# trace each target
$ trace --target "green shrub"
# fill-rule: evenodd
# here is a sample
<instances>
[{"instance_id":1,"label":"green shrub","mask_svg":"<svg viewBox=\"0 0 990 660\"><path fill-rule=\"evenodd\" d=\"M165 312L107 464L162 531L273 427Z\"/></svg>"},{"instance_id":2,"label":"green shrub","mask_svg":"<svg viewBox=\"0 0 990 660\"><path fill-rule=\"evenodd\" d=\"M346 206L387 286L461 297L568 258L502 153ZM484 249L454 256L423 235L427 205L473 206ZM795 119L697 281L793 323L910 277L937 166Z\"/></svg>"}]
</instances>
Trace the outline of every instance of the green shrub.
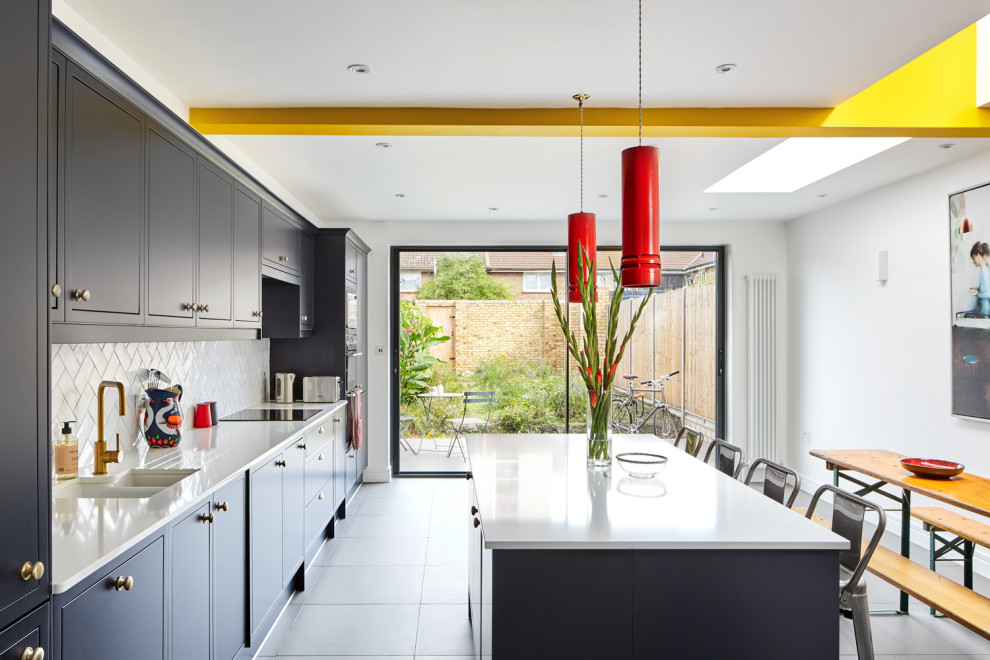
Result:
<instances>
[{"instance_id":1,"label":"green shrub","mask_svg":"<svg viewBox=\"0 0 990 660\"><path fill-rule=\"evenodd\" d=\"M442 335L442 328L433 324L425 314L408 301L402 301L400 307L401 314L400 347L400 397L403 402L414 402L416 395L427 391L434 374L431 368L442 361L428 353L430 348L450 340L449 336Z\"/></svg>"}]
</instances>

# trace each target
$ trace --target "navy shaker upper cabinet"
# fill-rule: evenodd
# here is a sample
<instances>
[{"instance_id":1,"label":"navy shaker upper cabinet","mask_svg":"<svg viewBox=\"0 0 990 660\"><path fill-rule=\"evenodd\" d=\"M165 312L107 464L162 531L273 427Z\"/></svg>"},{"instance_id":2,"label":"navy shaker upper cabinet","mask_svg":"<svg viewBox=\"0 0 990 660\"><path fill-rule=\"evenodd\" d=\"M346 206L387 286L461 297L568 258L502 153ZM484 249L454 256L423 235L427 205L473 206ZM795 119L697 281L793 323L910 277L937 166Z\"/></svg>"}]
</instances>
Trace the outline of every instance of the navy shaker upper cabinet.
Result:
<instances>
[{"instance_id":1,"label":"navy shaker upper cabinet","mask_svg":"<svg viewBox=\"0 0 990 660\"><path fill-rule=\"evenodd\" d=\"M240 186L235 184L234 199L233 265L234 274L233 287L233 314L236 327L261 327L261 202L259 197Z\"/></svg>"},{"instance_id":2,"label":"navy shaker upper cabinet","mask_svg":"<svg viewBox=\"0 0 990 660\"><path fill-rule=\"evenodd\" d=\"M6 96L0 107L0 196L2 204L4 258L0 262L4 284L3 299L7 313L0 316L0 360L8 376L0 387L0 410L5 421L0 444L0 501L4 502L0 526L0 630L46 601L49 592L50 556L48 421L49 354L46 341L50 291L46 254L47 212L48 66L48 4L34 0L0 1L0 87Z\"/></svg>"},{"instance_id":3,"label":"navy shaker upper cabinet","mask_svg":"<svg viewBox=\"0 0 990 660\"><path fill-rule=\"evenodd\" d=\"M262 252L264 265L275 270L271 273L274 277L284 272L287 276L278 278L297 283L301 267L300 253L301 247L301 230L289 220L287 216L278 209L266 202L262 209Z\"/></svg>"},{"instance_id":4,"label":"navy shaker upper cabinet","mask_svg":"<svg viewBox=\"0 0 990 660\"><path fill-rule=\"evenodd\" d=\"M314 252L315 240L313 236L306 232L300 232L300 257L301 261L300 296L300 332L306 334L314 329L315 294L315 257Z\"/></svg>"},{"instance_id":5,"label":"navy shaker upper cabinet","mask_svg":"<svg viewBox=\"0 0 990 660\"><path fill-rule=\"evenodd\" d=\"M201 160L199 166L199 234L198 249L199 255L197 309L197 326L231 327L233 318L232 314L234 213L233 208L233 179Z\"/></svg>"},{"instance_id":6,"label":"navy shaker upper cabinet","mask_svg":"<svg viewBox=\"0 0 990 660\"><path fill-rule=\"evenodd\" d=\"M144 117L142 113L72 62L66 68L64 193L65 273L62 295L67 296L65 321L73 322L141 324L145 321L142 303L143 280L144 178Z\"/></svg>"},{"instance_id":7,"label":"navy shaker upper cabinet","mask_svg":"<svg viewBox=\"0 0 990 660\"><path fill-rule=\"evenodd\" d=\"M193 325L195 321L194 303L196 292L195 272L197 235L196 176L196 153L166 130L156 124L150 124L147 131L148 169L148 322L165 325Z\"/></svg>"}]
</instances>

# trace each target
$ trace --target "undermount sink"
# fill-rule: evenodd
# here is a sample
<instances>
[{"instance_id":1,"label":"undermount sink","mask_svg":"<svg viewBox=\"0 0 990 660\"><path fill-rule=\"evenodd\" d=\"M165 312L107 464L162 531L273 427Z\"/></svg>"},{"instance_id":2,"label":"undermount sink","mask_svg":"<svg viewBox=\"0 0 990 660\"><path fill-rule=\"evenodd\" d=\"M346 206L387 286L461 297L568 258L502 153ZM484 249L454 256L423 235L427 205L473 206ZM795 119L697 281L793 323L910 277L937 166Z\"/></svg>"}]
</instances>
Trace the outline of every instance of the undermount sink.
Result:
<instances>
[{"instance_id":1,"label":"undermount sink","mask_svg":"<svg viewBox=\"0 0 990 660\"><path fill-rule=\"evenodd\" d=\"M62 489L55 490L54 495L58 498L148 498L160 492L197 472L197 469L131 469L115 477L85 477Z\"/></svg>"}]
</instances>

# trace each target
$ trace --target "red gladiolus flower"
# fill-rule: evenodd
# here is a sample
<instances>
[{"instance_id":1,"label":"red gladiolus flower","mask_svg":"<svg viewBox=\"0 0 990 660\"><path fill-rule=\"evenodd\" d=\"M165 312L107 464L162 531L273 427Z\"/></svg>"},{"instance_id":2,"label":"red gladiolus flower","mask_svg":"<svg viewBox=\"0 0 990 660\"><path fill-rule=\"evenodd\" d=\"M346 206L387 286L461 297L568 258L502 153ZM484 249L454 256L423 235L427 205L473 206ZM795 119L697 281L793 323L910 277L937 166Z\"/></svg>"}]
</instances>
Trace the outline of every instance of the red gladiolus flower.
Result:
<instances>
[{"instance_id":1,"label":"red gladiolus flower","mask_svg":"<svg viewBox=\"0 0 990 660\"><path fill-rule=\"evenodd\" d=\"M592 408L596 407L597 399L597 394L595 391L591 391L590 394L590 400Z\"/></svg>"}]
</instances>

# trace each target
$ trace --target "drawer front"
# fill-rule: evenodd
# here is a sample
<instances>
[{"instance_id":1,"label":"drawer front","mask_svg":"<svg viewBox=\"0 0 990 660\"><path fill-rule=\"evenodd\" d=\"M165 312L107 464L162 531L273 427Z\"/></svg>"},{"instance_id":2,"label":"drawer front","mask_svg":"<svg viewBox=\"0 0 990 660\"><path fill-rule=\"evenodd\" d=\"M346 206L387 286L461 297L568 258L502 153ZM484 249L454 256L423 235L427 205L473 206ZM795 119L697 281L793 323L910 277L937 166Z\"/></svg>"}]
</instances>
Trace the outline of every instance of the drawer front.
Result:
<instances>
[{"instance_id":1,"label":"drawer front","mask_svg":"<svg viewBox=\"0 0 990 660\"><path fill-rule=\"evenodd\" d=\"M327 445L324 450L307 459L305 477L305 501L310 504L317 496L320 490L326 488L330 494L328 497L332 498L333 485L328 483L333 476L333 461L334 457L331 446Z\"/></svg>"},{"instance_id":2,"label":"drawer front","mask_svg":"<svg viewBox=\"0 0 990 660\"><path fill-rule=\"evenodd\" d=\"M308 433L305 440L306 446L306 456L307 460L317 455L322 452L327 454L328 446L333 437L333 429L334 423L332 418L328 417L315 429Z\"/></svg>"},{"instance_id":3,"label":"drawer front","mask_svg":"<svg viewBox=\"0 0 990 660\"><path fill-rule=\"evenodd\" d=\"M332 489L325 488L318 492L315 498L306 506L305 521L305 528L306 548L310 547L313 543L322 533L333 516L335 509L333 502L333 496ZM320 499L320 494L324 496Z\"/></svg>"}]
</instances>

